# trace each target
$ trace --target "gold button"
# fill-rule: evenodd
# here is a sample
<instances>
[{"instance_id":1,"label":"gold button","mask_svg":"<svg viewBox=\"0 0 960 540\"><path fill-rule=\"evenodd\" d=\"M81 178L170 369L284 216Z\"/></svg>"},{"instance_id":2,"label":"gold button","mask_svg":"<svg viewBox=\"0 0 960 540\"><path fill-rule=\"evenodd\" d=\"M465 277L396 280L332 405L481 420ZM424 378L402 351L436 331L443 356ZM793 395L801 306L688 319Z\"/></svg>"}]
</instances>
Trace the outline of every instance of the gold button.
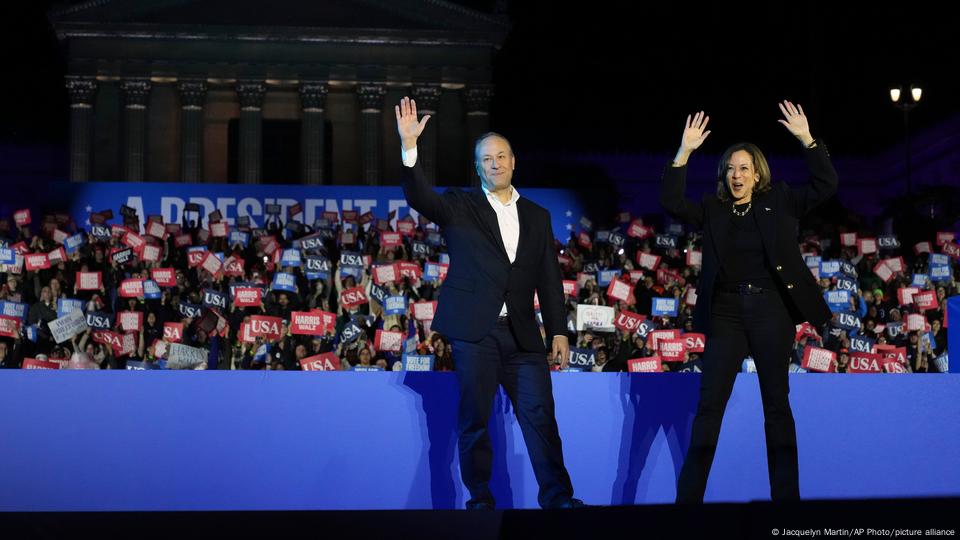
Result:
<instances>
[{"instance_id":1,"label":"gold button","mask_svg":"<svg viewBox=\"0 0 960 540\"><path fill-rule=\"evenodd\" d=\"M782 271L783 267L781 265L777 265L776 268L777 271Z\"/></svg>"},{"instance_id":2,"label":"gold button","mask_svg":"<svg viewBox=\"0 0 960 540\"><path fill-rule=\"evenodd\" d=\"M790 289L794 288L794 284L791 283L786 285L787 288Z\"/></svg>"}]
</instances>

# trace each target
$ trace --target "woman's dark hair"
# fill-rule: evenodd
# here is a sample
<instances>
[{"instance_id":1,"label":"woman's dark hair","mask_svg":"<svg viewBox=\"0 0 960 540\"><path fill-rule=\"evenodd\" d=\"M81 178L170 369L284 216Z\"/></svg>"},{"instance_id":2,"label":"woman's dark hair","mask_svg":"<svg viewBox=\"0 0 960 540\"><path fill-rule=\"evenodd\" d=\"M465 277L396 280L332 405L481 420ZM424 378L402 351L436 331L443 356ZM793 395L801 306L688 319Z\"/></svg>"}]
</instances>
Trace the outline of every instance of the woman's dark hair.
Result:
<instances>
[{"instance_id":1,"label":"woman's dark hair","mask_svg":"<svg viewBox=\"0 0 960 540\"><path fill-rule=\"evenodd\" d=\"M753 194L758 194L767 191L771 188L771 173L768 163L763 154L757 146L751 143L742 142L733 145L726 149L722 155L719 162L717 176L717 198L725 202L731 200L729 189L726 180L727 170L730 161L733 154L739 151L746 151L751 157L754 168L759 178L753 190Z\"/></svg>"}]
</instances>

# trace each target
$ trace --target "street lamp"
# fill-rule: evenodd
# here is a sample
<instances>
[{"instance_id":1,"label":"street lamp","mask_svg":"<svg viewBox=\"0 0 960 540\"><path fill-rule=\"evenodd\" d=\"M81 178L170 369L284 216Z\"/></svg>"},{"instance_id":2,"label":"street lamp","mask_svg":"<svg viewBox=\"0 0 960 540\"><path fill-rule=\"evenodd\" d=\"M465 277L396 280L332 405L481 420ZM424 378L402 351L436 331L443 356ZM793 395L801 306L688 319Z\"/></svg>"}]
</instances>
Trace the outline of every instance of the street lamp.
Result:
<instances>
[{"instance_id":1,"label":"street lamp","mask_svg":"<svg viewBox=\"0 0 960 540\"><path fill-rule=\"evenodd\" d=\"M908 195L912 193L911 160L909 118L909 112L918 105L922 95L922 90L919 86L910 85L910 91L907 96L903 96L903 92L901 87L891 87L889 91L890 97L892 104L903 111L905 135L905 151L906 163L905 163L907 187Z\"/></svg>"}]
</instances>

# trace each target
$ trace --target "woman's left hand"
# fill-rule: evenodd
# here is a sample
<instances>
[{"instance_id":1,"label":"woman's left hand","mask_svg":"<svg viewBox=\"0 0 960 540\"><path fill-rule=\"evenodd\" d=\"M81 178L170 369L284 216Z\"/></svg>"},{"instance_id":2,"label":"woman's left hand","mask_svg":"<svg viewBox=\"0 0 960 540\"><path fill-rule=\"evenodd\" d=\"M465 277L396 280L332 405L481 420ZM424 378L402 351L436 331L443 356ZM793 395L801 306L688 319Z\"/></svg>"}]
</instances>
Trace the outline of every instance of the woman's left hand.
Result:
<instances>
[{"instance_id":1,"label":"woman's left hand","mask_svg":"<svg viewBox=\"0 0 960 540\"><path fill-rule=\"evenodd\" d=\"M802 107L798 104L796 105L786 100L778 104L786 119L777 120L782 124L807 147L814 139L811 134L807 118L804 113Z\"/></svg>"}]
</instances>

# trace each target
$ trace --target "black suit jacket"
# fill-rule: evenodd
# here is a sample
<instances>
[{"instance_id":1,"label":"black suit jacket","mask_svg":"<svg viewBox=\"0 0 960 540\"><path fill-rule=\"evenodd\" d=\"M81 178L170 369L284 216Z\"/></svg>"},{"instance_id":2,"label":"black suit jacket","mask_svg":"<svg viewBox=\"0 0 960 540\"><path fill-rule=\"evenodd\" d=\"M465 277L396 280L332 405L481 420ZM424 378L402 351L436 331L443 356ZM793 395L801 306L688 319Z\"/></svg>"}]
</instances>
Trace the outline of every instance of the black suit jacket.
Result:
<instances>
[{"instance_id":1,"label":"black suit jacket","mask_svg":"<svg viewBox=\"0 0 960 540\"><path fill-rule=\"evenodd\" d=\"M779 290L796 324L807 321L819 328L830 319L831 313L823 298L818 284L803 260L798 246L798 222L803 215L835 194L838 180L825 145L819 141L815 149L804 149L804 158L811 176L809 184L799 187L791 187L781 181L773 183L770 190L753 196L752 212L756 213L766 259L775 271ZM660 202L670 215L692 225L703 229L703 261L697 289L697 301L694 311L693 325L696 330L710 335L709 321L714 283L725 258L736 256L728 246L731 202L721 202L714 193L705 193L699 203L685 198L686 166L678 167L667 165L663 175L660 193Z\"/></svg>"},{"instance_id":2,"label":"black suit jacket","mask_svg":"<svg viewBox=\"0 0 960 540\"><path fill-rule=\"evenodd\" d=\"M529 352L546 352L535 316L533 301L537 290L544 325L548 336L566 335L566 321L560 270L556 253L550 215L546 209L521 196L517 202L520 234L515 261L510 263L500 232L496 214L480 188L467 191L451 188L440 195L427 183L420 160L412 168L404 166L403 189L409 205L430 220L440 226L449 251L450 263L447 275L440 289L437 308L432 329L450 338L477 342L489 333L496 321L502 306L506 302L512 328L522 349Z\"/></svg>"}]
</instances>

